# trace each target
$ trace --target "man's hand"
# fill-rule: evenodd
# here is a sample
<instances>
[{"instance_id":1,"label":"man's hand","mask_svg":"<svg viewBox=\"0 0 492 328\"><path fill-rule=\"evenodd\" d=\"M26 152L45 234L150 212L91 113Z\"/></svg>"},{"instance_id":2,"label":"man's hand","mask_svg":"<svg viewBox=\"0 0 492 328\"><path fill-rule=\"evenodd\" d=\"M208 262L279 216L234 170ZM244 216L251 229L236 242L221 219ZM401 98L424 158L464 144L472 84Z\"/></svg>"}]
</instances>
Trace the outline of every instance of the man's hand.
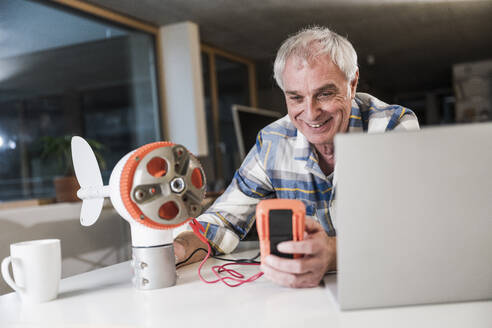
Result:
<instances>
[{"instance_id":1,"label":"man's hand","mask_svg":"<svg viewBox=\"0 0 492 328\"><path fill-rule=\"evenodd\" d=\"M203 248L207 251L207 245L198 238L194 233L190 231L186 231L179 234L175 239L173 243L176 260L176 264L181 263L180 266L190 264L202 260L205 256L207 254L206 251L199 251L194 254L191 258L184 263L180 262L182 262L190 256L195 250L199 248Z\"/></svg>"},{"instance_id":2,"label":"man's hand","mask_svg":"<svg viewBox=\"0 0 492 328\"><path fill-rule=\"evenodd\" d=\"M274 282L283 286L299 288L304 287L314 287L318 286L325 273L336 269L336 237L329 237L321 225L312 219L306 218L305 225L305 237L303 241L290 241L279 243L277 248L279 252L292 254L296 253L305 255L303 257L296 259L281 258L270 254L262 265L262 270L267 277Z\"/></svg>"}]
</instances>

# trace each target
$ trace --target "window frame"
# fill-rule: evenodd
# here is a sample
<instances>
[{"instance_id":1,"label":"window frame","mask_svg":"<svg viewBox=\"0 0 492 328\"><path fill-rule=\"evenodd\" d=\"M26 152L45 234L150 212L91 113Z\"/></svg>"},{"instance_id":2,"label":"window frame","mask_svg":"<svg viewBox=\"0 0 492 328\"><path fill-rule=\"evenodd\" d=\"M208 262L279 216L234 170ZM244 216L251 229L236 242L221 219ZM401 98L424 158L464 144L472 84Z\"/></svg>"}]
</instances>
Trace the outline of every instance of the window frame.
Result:
<instances>
[{"instance_id":1,"label":"window frame","mask_svg":"<svg viewBox=\"0 0 492 328\"><path fill-rule=\"evenodd\" d=\"M219 146L220 140L220 125L219 102L218 81L215 60L216 55L223 57L232 61L238 62L247 66L248 70L249 95L250 107L258 107L256 71L256 66L253 60L228 52L207 44L201 43L201 51L208 55L208 64L210 72L209 77L210 92L211 102L211 106L213 121L214 152L215 156L214 160L215 164L215 174L217 179L224 179L221 156Z\"/></svg>"}]
</instances>

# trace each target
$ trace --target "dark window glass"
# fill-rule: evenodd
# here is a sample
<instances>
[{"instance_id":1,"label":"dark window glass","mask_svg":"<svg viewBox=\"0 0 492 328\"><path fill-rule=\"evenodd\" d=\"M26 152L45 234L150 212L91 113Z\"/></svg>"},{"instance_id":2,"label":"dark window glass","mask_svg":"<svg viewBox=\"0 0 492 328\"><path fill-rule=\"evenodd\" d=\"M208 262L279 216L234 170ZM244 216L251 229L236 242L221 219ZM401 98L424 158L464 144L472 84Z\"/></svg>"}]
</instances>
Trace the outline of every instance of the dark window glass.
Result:
<instances>
[{"instance_id":1,"label":"dark window glass","mask_svg":"<svg viewBox=\"0 0 492 328\"><path fill-rule=\"evenodd\" d=\"M204 158L200 158L201 163L206 173L207 179L207 191L216 191L215 180L216 182L216 172L217 168L215 163L216 155L216 144L214 120L213 110L212 105L211 82L210 57L208 53L201 52L203 84L204 88L205 111L207 128L208 148L208 155Z\"/></svg>"},{"instance_id":2,"label":"dark window glass","mask_svg":"<svg viewBox=\"0 0 492 328\"><path fill-rule=\"evenodd\" d=\"M77 135L100 142L106 148L101 153L108 167L103 173L103 180L107 184L111 170L119 159L128 152L146 143L160 139L159 118L153 36L88 17L49 3L20 0L1 0L0 8L0 200L52 197L54 193L53 177L65 174L63 166L65 158L56 156L41 158L43 147L42 138L46 136L57 137Z\"/></svg>"},{"instance_id":3,"label":"dark window glass","mask_svg":"<svg viewBox=\"0 0 492 328\"><path fill-rule=\"evenodd\" d=\"M231 106L235 104L249 106L250 104L250 96L248 73L248 68L245 64L233 61L220 56L215 56L218 86L219 106L219 118L220 140L219 147L221 154L225 186L231 181L235 170L240 166L241 162L236 138L234 129Z\"/></svg>"}]
</instances>

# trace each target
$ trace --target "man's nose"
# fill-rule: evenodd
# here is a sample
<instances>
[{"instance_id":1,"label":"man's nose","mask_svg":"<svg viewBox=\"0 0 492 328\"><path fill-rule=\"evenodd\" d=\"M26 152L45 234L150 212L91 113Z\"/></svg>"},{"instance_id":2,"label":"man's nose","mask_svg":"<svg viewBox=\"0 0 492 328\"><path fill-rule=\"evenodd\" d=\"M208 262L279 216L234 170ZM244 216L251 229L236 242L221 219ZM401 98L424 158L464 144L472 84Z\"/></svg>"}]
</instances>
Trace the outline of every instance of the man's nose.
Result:
<instances>
[{"instance_id":1,"label":"man's nose","mask_svg":"<svg viewBox=\"0 0 492 328\"><path fill-rule=\"evenodd\" d=\"M306 119L307 119L313 122L316 121L316 120L321 112L321 109L318 102L314 99L312 99L307 101L305 113L306 113Z\"/></svg>"}]
</instances>

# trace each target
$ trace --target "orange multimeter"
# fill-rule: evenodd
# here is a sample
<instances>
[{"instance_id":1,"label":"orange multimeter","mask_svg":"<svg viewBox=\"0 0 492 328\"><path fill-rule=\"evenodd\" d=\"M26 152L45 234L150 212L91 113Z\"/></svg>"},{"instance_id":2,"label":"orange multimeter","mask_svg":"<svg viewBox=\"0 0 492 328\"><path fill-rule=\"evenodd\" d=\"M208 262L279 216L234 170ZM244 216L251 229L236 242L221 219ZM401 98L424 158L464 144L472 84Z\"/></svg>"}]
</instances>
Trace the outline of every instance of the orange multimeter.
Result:
<instances>
[{"instance_id":1,"label":"orange multimeter","mask_svg":"<svg viewBox=\"0 0 492 328\"><path fill-rule=\"evenodd\" d=\"M270 199L260 201L256 208L256 224L260 242L261 260L263 262L266 256L270 254L286 258L299 258L302 254L289 254L281 253L277 250L277 246L280 242L287 241L298 241L303 240L304 235L305 217L305 206L303 202L299 200L287 199Z\"/></svg>"}]
</instances>

